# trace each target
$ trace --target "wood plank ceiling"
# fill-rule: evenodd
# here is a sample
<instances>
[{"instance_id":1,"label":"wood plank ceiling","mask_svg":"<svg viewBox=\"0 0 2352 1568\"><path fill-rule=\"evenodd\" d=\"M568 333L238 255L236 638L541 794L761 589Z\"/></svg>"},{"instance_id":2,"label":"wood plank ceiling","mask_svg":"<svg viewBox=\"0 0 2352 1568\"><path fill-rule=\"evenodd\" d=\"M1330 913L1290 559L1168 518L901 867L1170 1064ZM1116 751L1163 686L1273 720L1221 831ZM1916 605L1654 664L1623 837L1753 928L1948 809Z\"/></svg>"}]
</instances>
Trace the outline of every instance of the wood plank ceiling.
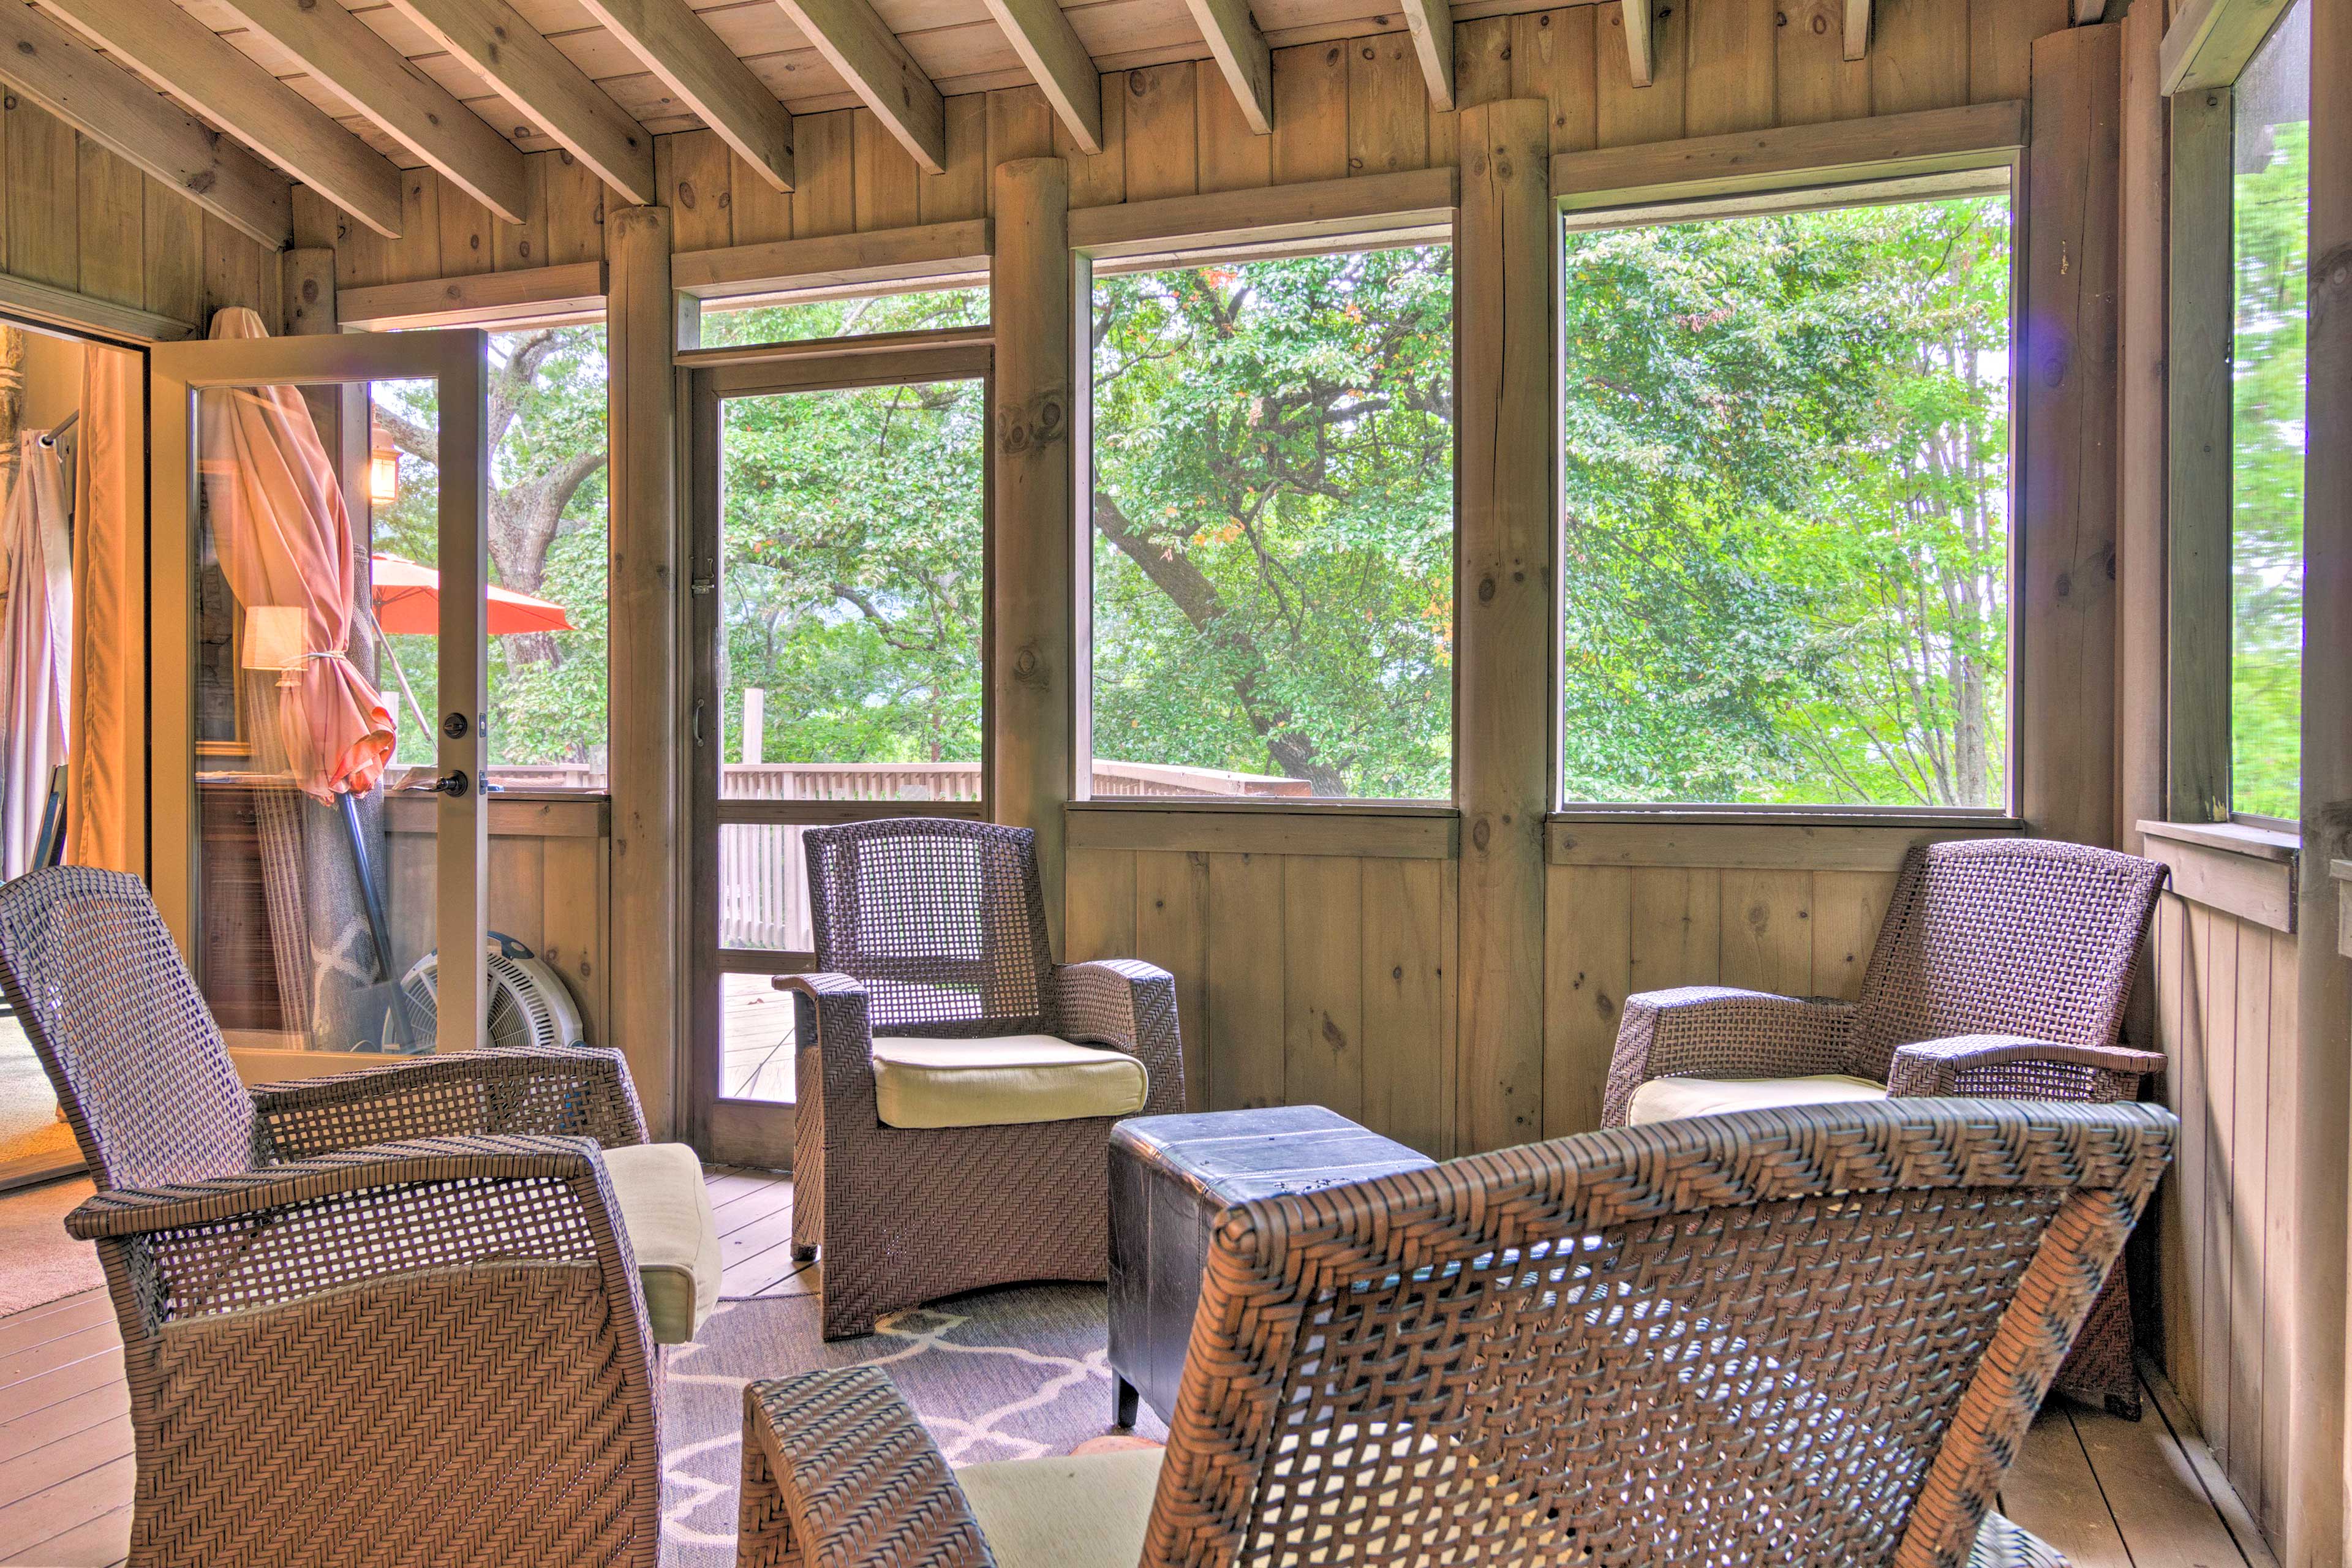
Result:
<instances>
[{"instance_id":1,"label":"wood plank ceiling","mask_svg":"<svg viewBox=\"0 0 2352 1568\"><path fill-rule=\"evenodd\" d=\"M141 120L149 164L187 142L190 110L382 233L398 225L397 169L432 166L510 222L520 220L524 153L564 147L632 203L653 202L652 137L708 125L781 190L793 186L791 114L865 105L925 170L945 165L942 97L1036 83L1077 148L1100 147L1099 73L1182 60L1213 60L1253 132L1272 129L1268 48L1391 31L1407 31L1434 104L1453 105L1453 24L1472 17L1544 9L1557 0L0 0L0 7L37 31L49 77L102 88L117 121ZM1622 5L1635 83L1646 85L1657 0L1585 0ZM1872 0L1844 0L1848 58L1867 45ZM274 222L269 202L241 194L233 221L257 234ZM223 210L199 169L175 181L192 198ZM86 130L121 153L129 125ZM5 58L0 78L26 86Z\"/></svg>"}]
</instances>

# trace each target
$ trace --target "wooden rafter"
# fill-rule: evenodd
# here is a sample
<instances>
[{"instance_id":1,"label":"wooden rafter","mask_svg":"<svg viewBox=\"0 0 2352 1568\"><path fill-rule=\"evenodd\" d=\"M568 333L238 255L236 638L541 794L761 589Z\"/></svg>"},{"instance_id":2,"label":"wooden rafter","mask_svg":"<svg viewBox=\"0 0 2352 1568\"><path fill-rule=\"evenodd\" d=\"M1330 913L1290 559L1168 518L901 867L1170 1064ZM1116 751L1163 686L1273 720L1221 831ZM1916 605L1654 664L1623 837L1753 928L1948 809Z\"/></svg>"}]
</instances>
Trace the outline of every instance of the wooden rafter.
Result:
<instances>
[{"instance_id":1,"label":"wooden rafter","mask_svg":"<svg viewBox=\"0 0 2352 1568\"><path fill-rule=\"evenodd\" d=\"M236 48L175 6L157 6L145 0L48 0L51 9L111 55L379 234L394 238L401 233L402 199L399 169Z\"/></svg>"},{"instance_id":2,"label":"wooden rafter","mask_svg":"<svg viewBox=\"0 0 2352 1568\"><path fill-rule=\"evenodd\" d=\"M838 70L861 100L928 173L944 173L946 165L944 103L938 89L866 0L777 0L821 55Z\"/></svg>"},{"instance_id":3,"label":"wooden rafter","mask_svg":"<svg viewBox=\"0 0 2352 1568\"><path fill-rule=\"evenodd\" d=\"M1631 83L1636 87L1647 87L1654 84L1656 66L1654 0L1622 0L1622 29L1625 35Z\"/></svg>"},{"instance_id":4,"label":"wooden rafter","mask_svg":"<svg viewBox=\"0 0 2352 1568\"><path fill-rule=\"evenodd\" d=\"M1240 107L1244 120L1255 134L1266 135L1272 131L1270 52L1267 45L1250 13L1246 0L1184 0Z\"/></svg>"},{"instance_id":5,"label":"wooden rafter","mask_svg":"<svg viewBox=\"0 0 2352 1568\"><path fill-rule=\"evenodd\" d=\"M237 144L206 128L129 71L101 58L95 50L22 4L0 3L0 77L23 97L267 246L280 249L292 238L291 197L286 178Z\"/></svg>"},{"instance_id":6,"label":"wooden rafter","mask_svg":"<svg viewBox=\"0 0 2352 1568\"><path fill-rule=\"evenodd\" d=\"M651 134L503 0L393 0L397 9L513 102L543 131L634 205L653 205L657 201Z\"/></svg>"},{"instance_id":7,"label":"wooden rafter","mask_svg":"<svg viewBox=\"0 0 2352 1568\"><path fill-rule=\"evenodd\" d=\"M989 11L1080 151L1091 155L1103 152L1100 77L1094 61L1055 0L983 0Z\"/></svg>"},{"instance_id":8,"label":"wooden rafter","mask_svg":"<svg viewBox=\"0 0 2352 1568\"><path fill-rule=\"evenodd\" d=\"M792 116L743 61L681 0L583 0L584 7L712 130L778 190L790 190L793 184Z\"/></svg>"},{"instance_id":9,"label":"wooden rafter","mask_svg":"<svg viewBox=\"0 0 2352 1568\"><path fill-rule=\"evenodd\" d=\"M1454 74L1454 34L1450 0L1403 0L1402 10L1434 107L1439 112L1455 108Z\"/></svg>"},{"instance_id":10,"label":"wooden rafter","mask_svg":"<svg viewBox=\"0 0 2352 1568\"><path fill-rule=\"evenodd\" d=\"M338 4L304 0L220 0L225 8L299 58L310 73L415 155L480 201L506 223L522 223L527 216L526 179L520 153L511 142L417 68L370 27Z\"/></svg>"},{"instance_id":11,"label":"wooden rafter","mask_svg":"<svg viewBox=\"0 0 2352 1568\"><path fill-rule=\"evenodd\" d=\"M1860 61L1866 58L1874 24L1874 0L1844 0L1843 58L1847 61Z\"/></svg>"}]
</instances>

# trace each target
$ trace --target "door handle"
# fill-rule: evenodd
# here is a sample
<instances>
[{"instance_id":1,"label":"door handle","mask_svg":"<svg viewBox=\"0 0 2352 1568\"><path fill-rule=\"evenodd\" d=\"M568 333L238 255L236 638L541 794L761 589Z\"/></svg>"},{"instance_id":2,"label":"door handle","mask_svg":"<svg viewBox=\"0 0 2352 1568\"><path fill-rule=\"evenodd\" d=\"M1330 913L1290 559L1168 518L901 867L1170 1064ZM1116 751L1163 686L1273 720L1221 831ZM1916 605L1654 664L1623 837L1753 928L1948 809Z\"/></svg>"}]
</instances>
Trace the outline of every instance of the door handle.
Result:
<instances>
[{"instance_id":1,"label":"door handle","mask_svg":"<svg viewBox=\"0 0 2352 1568\"><path fill-rule=\"evenodd\" d=\"M704 718L706 703L698 699L694 705L692 719L692 732L694 743L698 747L705 743Z\"/></svg>"},{"instance_id":2,"label":"door handle","mask_svg":"<svg viewBox=\"0 0 2352 1568\"><path fill-rule=\"evenodd\" d=\"M434 780L426 788L435 793L460 798L468 794L470 782L467 773L462 770L455 770Z\"/></svg>"}]
</instances>

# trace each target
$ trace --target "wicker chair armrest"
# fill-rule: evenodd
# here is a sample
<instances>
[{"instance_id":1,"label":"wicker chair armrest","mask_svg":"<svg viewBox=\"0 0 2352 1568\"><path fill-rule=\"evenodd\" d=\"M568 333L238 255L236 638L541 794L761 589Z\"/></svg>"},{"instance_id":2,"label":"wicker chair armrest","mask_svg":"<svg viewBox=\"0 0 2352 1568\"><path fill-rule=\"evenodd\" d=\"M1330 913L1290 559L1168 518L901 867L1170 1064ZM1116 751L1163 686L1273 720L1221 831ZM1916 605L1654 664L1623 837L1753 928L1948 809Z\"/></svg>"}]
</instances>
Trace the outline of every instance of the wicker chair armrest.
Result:
<instances>
[{"instance_id":1,"label":"wicker chair armrest","mask_svg":"<svg viewBox=\"0 0 2352 1568\"><path fill-rule=\"evenodd\" d=\"M1650 1079L1665 1077L1769 1078L1841 1072L1848 1069L1855 1005L1829 998L1798 998L1729 987L1696 986L1633 994L1625 1002L1604 1095L1603 1125L1623 1125L1635 1090Z\"/></svg>"},{"instance_id":2,"label":"wicker chair armrest","mask_svg":"<svg viewBox=\"0 0 2352 1568\"><path fill-rule=\"evenodd\" d=\"M872 1068L869 994L861 981L837 973L818 972L774 977L773 987L794 994L797 1024L800 1033L796 1070L797 1090L806 1115L811 1105L820 1113L837 1111L849 1122L866 1125L879 1121Z\"/></svg>"},{"instance_id":3,"label":"wicker chair armrest","mask_svg":"<svg viewBox=\"0 0 2352 1568\"><path fill-rule=\"evenodd\" d=\"M616 1050L562 1047L513 1047L427 1057L328 1077L258 1086L252 1090L257 1114L277 1159L301 1160L339 1151L419 1138L530 1134L591 1138L604 1148L642 1143L648 1136L625 1058Z\"/></svg>"},{"instance_id":4,"label":"wicker chair armrest","mask_svg":"<svg viewBox=\"0 0 2352 1568\"><path fill-rule=\"evenodd\" d=\"M2161 1073L2167 1065L2164 1055L2117 1047L2085 1046L2010 1036L1964 1036L1904 1045L1896 1048L1889 1072L1889 1093L1897 1097L1930 1096L2107 1101L2136 1098L2143 1077Z\"/></svg>"},{"instance_id":5,"label":"wicker chair armrest","mask_svg":"<svg viewBox=\"0 0 2352 1568\"><path fill-rule=\"evenodd\" d=\"M1183 1062L1173 977L1165 970L1139 959L1111 959L1057 966L1054 973L1059 1034L1070 1040L1112 1046L1142 1060L1150 1076L1145 1114L1168 1114L1185 1109Z\"/></svg>"},{"instance_id":6,"label":"wicker chair armrest","mask_svg":"<svg viewBox=\"0 0 2352 1568\"><path fill-rule=\"evenodd\" d=\"M68 1234L99 1243L121 1309L128 1302L152 1334L166 1321L295 1304L320 1293L382 1279L478 1267L570 1265L580 1268L583 1285L603 1291L610 1316L650 1370L652 1352L634 1255L596 1144L585 1139L534 1136L480 1136L416 1140L332 1153L183 1184L100 1192L67 1217Z\"/></svg>"},{"instance_id":7,"label":"wicker chair armrest","mask_svg":"<svg viewBox=\"0 0 2352 1568\"><path fill-rule=\"evenodd\" d=\"M885 1373L870 1366L809 1373L747 1384L738 1558L742 1568L782 1568L786 1565L876 1563L896 1568L992 1568L992 1561L971 1509L937 1446Z\"/></svg>"}]
</instances>

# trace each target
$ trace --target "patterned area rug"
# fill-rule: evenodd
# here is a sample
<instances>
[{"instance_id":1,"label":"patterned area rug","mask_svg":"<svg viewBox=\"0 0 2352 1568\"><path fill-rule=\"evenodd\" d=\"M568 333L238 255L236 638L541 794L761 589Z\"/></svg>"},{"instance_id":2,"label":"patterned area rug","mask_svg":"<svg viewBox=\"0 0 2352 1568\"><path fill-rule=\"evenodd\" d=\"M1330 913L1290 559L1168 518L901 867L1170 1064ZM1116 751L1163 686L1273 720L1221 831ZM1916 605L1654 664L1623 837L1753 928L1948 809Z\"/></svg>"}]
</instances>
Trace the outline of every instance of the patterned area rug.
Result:
<instances>
[{"instance_id":1,"label":"patterned area rug","mask_svg":"<svg viewBox=\"0 0 2352 1568\"><path fill-rule=\"evenodd\" d=\"M868 1363L886 1367L952 1464L1042 1457L1129 1441L1110 1436L1111 1379L1106 1358L1106 1293L1101 1286L1034 1286L975 1293L885 1318L873 1336L825 1345L819 1337L819 1303L814 1295L722 1302L697 1343L672 1352L667 1383L663 1563L666 1568L729 1568L733 1563L740 1458L741 1387L748 1380L815 1367ZM1146 1408L1137 1436L1163 1441L1166 1427Z\"/></svg>"}]
</instances>

